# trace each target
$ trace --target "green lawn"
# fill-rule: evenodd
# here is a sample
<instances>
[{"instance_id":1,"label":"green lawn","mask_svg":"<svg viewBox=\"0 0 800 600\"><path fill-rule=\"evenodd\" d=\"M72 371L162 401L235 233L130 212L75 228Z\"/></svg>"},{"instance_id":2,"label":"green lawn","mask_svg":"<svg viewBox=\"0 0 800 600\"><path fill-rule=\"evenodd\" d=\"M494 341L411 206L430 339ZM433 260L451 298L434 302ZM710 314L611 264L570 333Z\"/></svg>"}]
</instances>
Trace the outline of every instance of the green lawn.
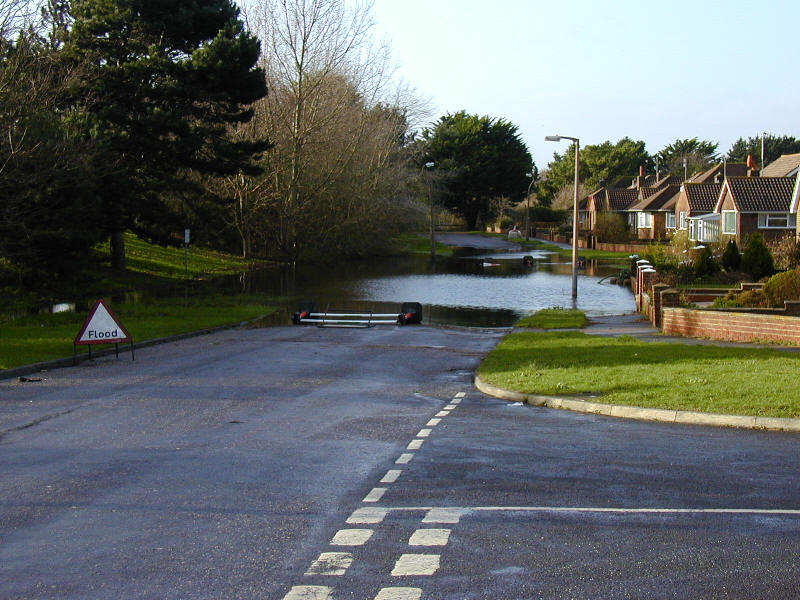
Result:
<instances>
[{"instance_id":1,"label":"green lawn","mask_svg":"<svg viewBox=\"0 0 800 600\"><path fill-rule=\"evenodd\" d=\"M549 395L599 394L595 401L614 404L725 414L800 418L800 388L795 384L800 368L800 355L769 349L643 342L630 337L612 338L588 335L581 332L522 332L509 335L485 359L478 372L484 380L499 387L524 393Z\"/></svg>"},{"instance_id":2,"label":"green lawn","mask_svg":"<svg viewBox=\"0 0 800 600\"><path fill-rule=\"evenodd\" d=\"M395 250L400 253L417 254L430 254L430 237L420 234L401 234L392 240ZM439 242L435 242L437 256L452 256L453 253L452 248Z\"/></svg>"},{"instance_id":3,"label":"green lawn","mask_svg":"<svg viewBox=\"0 0 800 600\"><path fill-rule=\"evenodd\" d=\"M136 342L238 323L274 312L275 308L267 303L249 297L245 299L221 297L206 297L185 307L182 299L160 301L156 304L110 304L112 309ZM0 370L73 355L73 341L87 317L87 313L59 313L59 314L28 317L0 324ZM86 348L80 348L78 352L86 352Z\"/></svg>"},{"instance_id":4,"label":"green lawn","mask_svg":"<svg viewBox=\"0 0 800 600\"><path fill-rule=\"evenodd\" d=\"M515 327L523 327L543 329L551 329L582 328L586 326L587 320L585 313L576 309L567 309L555 307L540 310L533 314L525 317L516 323Z\"/></svg>"}]
</instances>

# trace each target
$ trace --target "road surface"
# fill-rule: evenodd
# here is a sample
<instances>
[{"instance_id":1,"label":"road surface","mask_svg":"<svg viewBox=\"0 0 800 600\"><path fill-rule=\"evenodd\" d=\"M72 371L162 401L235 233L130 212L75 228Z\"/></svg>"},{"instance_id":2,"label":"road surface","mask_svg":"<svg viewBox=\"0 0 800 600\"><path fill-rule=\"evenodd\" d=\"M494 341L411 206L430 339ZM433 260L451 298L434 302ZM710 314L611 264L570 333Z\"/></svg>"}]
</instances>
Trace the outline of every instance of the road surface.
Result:
<instances>
[{"instance_id":1,"label":"road surface","mask_svg":"<svg viewBox=\"0 0 800 600\"><path fill-rule=\"evenodd\" d=\"M501 337L499 332L395 326L365 330L305 327L233 330L137 351L136 360L104 358L84 366L43 373L39 382L0 381L0 599L208 598L329 599L468 598L796 598L800 583L800 435L640 423L517 405L483 396L471 386L472 370Z\"/></svg>"}]
</instances>

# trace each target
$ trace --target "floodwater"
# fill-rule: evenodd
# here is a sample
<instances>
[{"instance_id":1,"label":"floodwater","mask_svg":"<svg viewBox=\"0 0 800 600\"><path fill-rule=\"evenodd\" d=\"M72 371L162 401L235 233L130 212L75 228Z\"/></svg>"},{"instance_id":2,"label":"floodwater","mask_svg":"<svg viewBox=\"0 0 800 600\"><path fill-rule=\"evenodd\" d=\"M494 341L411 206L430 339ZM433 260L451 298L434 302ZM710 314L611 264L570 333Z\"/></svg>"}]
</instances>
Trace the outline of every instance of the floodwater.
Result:
<instances>
[{"instance_id":1,"label":"floodwater","mask_svg":"<svg viewBox=\"0 0 800 600\"><path fill-rule=\"evenodd\" d=\"M571 258L550 252L536 251L514 252L468 248L457 248L453 257L440 257L433 263L427 255L365 261L345 261L327 266L303 265L262 268L238 275L205 281L193 281L188 288L182 283L176 282L164 288L143 290L111 298L115 302L137 302L185 296L196 302L206 294L255 294L281 297L280 312L265 321L263 325L288 324L301 301L313 301L319 311L351 311L399 314L402 302L417 302L423 305L423 319L426 324L477 327L510 327L520 318L537 310L551 307L578 308L590 315L633 313L634 303L630 289L602 282L603 278L614 275L627 266L619 261L590 261L579 271L577 303L571 298ZM88 310L94 299L82 302L57 304L49 307L49 311ZM534 259L526 263L525 256Z\"/></svg>"},{"instance_id":2,"label":"floodwater","mask_svg":"<svg viewBox=\"0 0 800 600\"><path fill-rule=\"evenodd\" d=\"M511 252L459 249L454 257L439 258L434 265L428 257L374 261L368 263L352 262L321 268L298 267L259 271L238 282L244 290L279 294L288 299L279 321L288 320L301 300L314 302L318 310L336 312L344 310L373 311L377 313L398 313L402 302L416 302L423 304L424 323L484 327L510 327L520 318L537 310L551 307L578 308L590 315L625 314L635 310L630 289L600 281L626 267L618 261L591 261L579 271L577 303L572 300L571 259L554 253L537 251ZM533 257L533 264L526 265L523 258Z\"/></svg>"}]
</instances>

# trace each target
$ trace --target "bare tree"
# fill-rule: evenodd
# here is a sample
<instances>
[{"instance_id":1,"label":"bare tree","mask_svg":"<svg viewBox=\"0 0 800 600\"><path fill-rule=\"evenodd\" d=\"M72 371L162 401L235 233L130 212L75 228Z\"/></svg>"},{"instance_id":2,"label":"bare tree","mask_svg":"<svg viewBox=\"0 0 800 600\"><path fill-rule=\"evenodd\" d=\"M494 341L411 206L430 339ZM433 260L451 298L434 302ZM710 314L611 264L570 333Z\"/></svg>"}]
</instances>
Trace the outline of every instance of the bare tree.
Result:
<instances>
[{"instance_id":1,"label":"bare tree","mask_svg":"<svg viewBox=\"0 0 800 600\"><path fill-rule=\"evenodd\" d=\"M249 212L276 224L267 234L266 244L288 259L296 259L311 239L315 248L338 252L346 245L353 245L359 230L373 230L377 224L400 220L403 214L394 214L391 198L397 199L397 172L405 167L401 154L408 128L409 109L397 103L404 98L390 85L389 51L385 45L372 43L371 3L348 4L342 0L267 0L249 8L249 21L263 42L263 65L270 92L256 109L256 116L249 126L264 129L275 146L264 158L265 176L248 184Z\"/></svg>"}]
</instances>

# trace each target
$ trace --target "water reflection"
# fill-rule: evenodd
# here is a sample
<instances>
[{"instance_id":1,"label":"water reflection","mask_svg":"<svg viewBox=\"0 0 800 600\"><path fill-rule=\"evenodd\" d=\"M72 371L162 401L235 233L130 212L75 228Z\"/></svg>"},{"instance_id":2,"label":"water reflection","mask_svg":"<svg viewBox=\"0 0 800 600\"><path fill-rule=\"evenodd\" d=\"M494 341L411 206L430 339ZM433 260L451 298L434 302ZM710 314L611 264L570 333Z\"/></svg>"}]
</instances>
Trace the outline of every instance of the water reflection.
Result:
<instances>
[{"instance_id":1,"label":"water reflection","mask_svg":"<svg viewBox=\"0 0 800 600\"><path fill-rule=\"evenodd\" d=\"M550 307L579 308L591 315L630 313L635 306L629 289L597 282L602 278L618 272L622 266L612 261L591 260L579 271L577 304L571 296L571 258L543 252L485 253L464 249L451 258L441 258L433 263L426 257L378 262L339 264L325 269L300 267L283 269L280 274L265 272L254 275L265 279L257 284L252 282L251 289L273 290L289 298L287 314L295 310L298 298L313 299L320 310L344 308L363 311L388 312L398 309L400 303L410 301L423 303L425 323L489 327L509 327L519 318L536 310ZM534 259L531 263L522 259L529 256Z\"/></svg>"},{"instance_id":2,"label":"water reflection","mask_svg":"<svg viewBox=\"0 0 800 600\"><path fill-rule=\"evenodd\" d=\"M571 296L571 260L557 254L535 251L504 253L460 249L452 257L440 258L433 264L427 256L422 256L366 261L345 261L324 267L299 265L265 268L229 277L191 283L187 295L196 299L208 294L264 294L283 298L283 310L267 324L288 323L300 300L313 300L320 310L336 309L397 313L402 302L419 302L423 305L424 323L487 327L507 327L523 316L541 308L556 307L572 308L576 305ZM634 304L630 290L614 285L597 283L604 277L619 272L622 267L617 261L589 260L579 273L577 307L591 314L620 314L633 312ZM137 302L184 296L184 283L179 283L160 289L149 289L113 298L114 301Z\"/></svg>"}]
</instances>

